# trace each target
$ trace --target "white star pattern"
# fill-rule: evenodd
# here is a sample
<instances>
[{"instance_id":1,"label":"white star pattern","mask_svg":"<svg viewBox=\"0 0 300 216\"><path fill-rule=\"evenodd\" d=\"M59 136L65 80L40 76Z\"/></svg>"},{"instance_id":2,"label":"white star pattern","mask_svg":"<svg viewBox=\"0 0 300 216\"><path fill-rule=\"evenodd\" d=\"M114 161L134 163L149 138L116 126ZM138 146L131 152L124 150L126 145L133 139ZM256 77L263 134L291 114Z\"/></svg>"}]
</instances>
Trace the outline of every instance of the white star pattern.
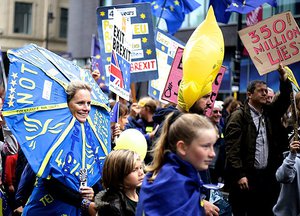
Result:
<instances>
[{"instance_id":1,"label":"white star pattern","mask_svg":"<svg viewBox=\"0 0 300 216\"><path fill-rule=\"evenodd\" d=\"M15 79L19 78L18 77L17 73L12 73L12 75L11 76Z\"/></svg>"},{"instance_id":2,"label":"white star pattern","mask_svg":"<svg viewBox=\"0 0 300 216\"><path fill-rule=\"evenodd\" d=\"M14 100L15 98L14 93L16 92L16 88L13 87L16 85L17 85L17 81L16 79L18 78L18 74L14 72L11 75L12 79L13 78L10 83L11 85L9 89L8 89L10 93L8 98L9 98L8 104L10 108L11 107L14 106Z\"/></svg>"},{"instance_id":3,"label":"white star pattern","mask_svg":"<svg viewBox=\"0 0 300 216\"><path fill-rule=\"evenodd\" d=\"M13 86L15 86L17 84L16 81L17 80L13 80L9 83Z\"/></svg>"}]
</instances>

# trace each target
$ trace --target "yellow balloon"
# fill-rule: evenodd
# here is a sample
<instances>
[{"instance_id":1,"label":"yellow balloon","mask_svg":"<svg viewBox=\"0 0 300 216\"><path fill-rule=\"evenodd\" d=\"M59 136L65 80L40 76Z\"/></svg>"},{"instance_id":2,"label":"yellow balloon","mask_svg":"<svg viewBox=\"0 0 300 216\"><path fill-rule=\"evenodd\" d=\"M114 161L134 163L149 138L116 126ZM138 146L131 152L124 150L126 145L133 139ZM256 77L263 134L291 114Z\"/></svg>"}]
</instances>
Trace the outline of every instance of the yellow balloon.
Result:
<instances>
[{"instance_id":1,"label":"yellow balloon","mask_svg":"<svg viewBox=\"0 0 300 216\"><path fill-rule=\"evenodd\" d=\"M221 67L224 57L224 40L222 32L217 23L212 6L210 6L205 20L198 26L189 39L185 47L182 60L183 66L183 77L179 87L178 98L178 105L188 112L190 108L198 99L212 91L212 85Z\"/></svg>"},{"instance_id":2,"label":"yellow balloon","mask_svg":"<svg viewBox=\"0 0 300 216\"><path fill-rule=\"evenodd\" d=\"M116 141L116 145L114 148L114 150L123 149L127 149L135 152L140 156L141 160L144 160L145 157L147 152L147 142L143 134L139 131L135 129L128 129L124 131L123 131L119 137Z\"/></svg>"}]
</instances>

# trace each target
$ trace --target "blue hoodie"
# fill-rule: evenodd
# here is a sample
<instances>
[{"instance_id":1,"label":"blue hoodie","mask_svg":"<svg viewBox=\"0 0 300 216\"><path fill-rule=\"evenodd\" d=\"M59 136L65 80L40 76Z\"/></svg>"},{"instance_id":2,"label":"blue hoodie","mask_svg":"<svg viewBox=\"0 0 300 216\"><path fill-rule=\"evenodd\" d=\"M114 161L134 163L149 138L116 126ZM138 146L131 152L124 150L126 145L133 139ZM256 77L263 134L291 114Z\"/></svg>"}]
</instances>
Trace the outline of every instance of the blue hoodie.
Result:
<instances>
[{"instance_id":1,"label":"blue hoodie","mask_svg":"<svg viewBox=\"0 0 300 216\"><path fill-rule=\"evenodd\" d=\"M198 215L199 216L204 215L204 211L201 198L202 196L200 190L202 183L197 170L189 163L181 159L175 153L167 153L165 156L165 162L154 181L149 183L148 179L151 177L152 173L148 173L145 178L142 185L139 197L139 200L136 212L136 216L148 215L155 216L163 215L166 216Z\"/></svg>"}]
</instances>

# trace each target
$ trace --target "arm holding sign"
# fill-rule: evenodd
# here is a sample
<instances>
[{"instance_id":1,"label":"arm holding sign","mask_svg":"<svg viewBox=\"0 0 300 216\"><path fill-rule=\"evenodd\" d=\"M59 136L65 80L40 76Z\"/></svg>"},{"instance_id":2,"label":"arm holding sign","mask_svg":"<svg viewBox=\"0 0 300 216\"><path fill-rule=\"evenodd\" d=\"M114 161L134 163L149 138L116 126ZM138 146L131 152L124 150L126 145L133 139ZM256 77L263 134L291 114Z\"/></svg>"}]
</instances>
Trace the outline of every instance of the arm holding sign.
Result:
<instances>
[{"instance_id":1,"label":"arm holding sign","mask_svg":"<svg viewBox=\"0 0 300 216\"><path fill-rule=\"evenodd\" d=\"M286 70L282 63L280 63L279 66L278 71L280 75L280 79L284 81L286 81L288 77L287 74Z\"/></svg>"}]
</instances>

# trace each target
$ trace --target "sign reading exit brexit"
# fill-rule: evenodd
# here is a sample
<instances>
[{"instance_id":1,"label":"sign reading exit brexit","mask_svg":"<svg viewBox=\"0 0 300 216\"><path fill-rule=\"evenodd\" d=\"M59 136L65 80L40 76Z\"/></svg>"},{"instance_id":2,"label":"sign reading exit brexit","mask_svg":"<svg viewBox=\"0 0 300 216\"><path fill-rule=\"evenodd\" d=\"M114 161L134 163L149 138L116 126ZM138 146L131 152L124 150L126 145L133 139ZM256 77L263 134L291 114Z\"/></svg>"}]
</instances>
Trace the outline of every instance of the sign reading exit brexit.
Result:
<instances>
[{"instance_id":1,"label":"sign reading exit brexit","mask_svg":"<svg viewBox=\"0 0 300 216\"><path fill-rule=\"evenodd\" d=\"M263 75L274 70L278 69L280 62L281 62L285 65L291 64L300 60L299 49L300 51L300 32L299 28L292 15L291 12L286 12L273 16L254 25L243 29L239 31L239 35L250 56L260 75Z\"/></svg>"},{"instance_id":2,"label":"sign reading exit brexit","mask_svg":"<svg viewBox=\"0 0 300 216\"><path fill-rule=\"evenodd\" d=\"M151 3L138 3L136 4L129 4L100 7L97 10L97 18L99 42L101 48L100 50L100 54L102 61L101 69L109 76L109 68L111 61L111 54L113 47L113 27L114 7L121 13L121 15L129 19L130 19L132 32L131 49L131 54L130 81L133 82L141 82L156 79L158 78L158 72L156 54L153 25L151 7Z\"/></svg>"}]
</instances>

